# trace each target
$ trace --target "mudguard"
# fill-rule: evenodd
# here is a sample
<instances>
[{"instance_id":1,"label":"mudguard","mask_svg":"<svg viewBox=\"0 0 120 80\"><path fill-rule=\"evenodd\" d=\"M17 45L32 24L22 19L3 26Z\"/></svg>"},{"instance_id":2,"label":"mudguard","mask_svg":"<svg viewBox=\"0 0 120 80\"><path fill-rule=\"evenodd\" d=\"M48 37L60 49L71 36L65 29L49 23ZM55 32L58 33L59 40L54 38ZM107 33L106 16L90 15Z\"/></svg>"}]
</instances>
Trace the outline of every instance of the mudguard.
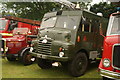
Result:
<instances>
[{"instance_id":1,"label":"mudguard","mask_svg":"<svg viewBox=\"0 0 120 80\"><path fill-rule=\"evenodd\" d=\"M22 57L24 53L26 50L30 50L30 47L25 47L27 48L22 49L22 51L20 51L19 56L20 57Z\"/></svg>"}]
</instances>

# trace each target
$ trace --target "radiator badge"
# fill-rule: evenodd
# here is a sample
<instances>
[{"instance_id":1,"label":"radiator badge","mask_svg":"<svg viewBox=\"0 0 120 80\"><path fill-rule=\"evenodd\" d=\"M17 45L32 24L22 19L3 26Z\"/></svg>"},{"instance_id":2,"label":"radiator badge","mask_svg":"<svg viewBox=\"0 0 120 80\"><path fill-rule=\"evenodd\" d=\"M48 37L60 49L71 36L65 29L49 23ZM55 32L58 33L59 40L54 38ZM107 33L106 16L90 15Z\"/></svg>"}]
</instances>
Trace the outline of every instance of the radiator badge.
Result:
<instances>
[{"instance_id":1,"label":"radiator badge","mask_svg":"<svg viewBox=\"0 0 120 80\"><path fill-rule=\"evenodd\" d=\"M46 40L47 36L48 35L45 35L45 39L41 42L43 43L47 43L47 38Z\"/></svg>"}]
</instances>

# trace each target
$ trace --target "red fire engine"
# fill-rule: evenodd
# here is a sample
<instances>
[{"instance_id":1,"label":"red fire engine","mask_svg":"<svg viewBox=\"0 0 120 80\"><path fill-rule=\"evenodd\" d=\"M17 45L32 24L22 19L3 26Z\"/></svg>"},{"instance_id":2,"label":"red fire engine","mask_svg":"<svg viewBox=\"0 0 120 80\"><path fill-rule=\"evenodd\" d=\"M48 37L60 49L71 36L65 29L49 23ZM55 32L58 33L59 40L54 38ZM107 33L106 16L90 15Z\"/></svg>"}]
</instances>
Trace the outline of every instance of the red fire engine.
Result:
<instances>
[{"instance_id":1,"label":"red fire engine","mask_svg":"<svg viewBox=\"0 0 120 80\"><path fill-rule=\"evenodd\" d=\"M99 65L100 74L103 78L103 80L119 79L120 79L120 12L115 13L111 14L108 27L107 34L107 35L104 39L104 48L102 57L101 61Z\"/></svg>"},{"instance_id":2,"label":"red fire engine","mask_svg":"<svg viewBox=\"0 0 120 80\"><path fill-rule=\"evenodd\" d=\"M25 65L31 64L35 59L34 57L33 59L33 57L29 55L28 50L29 52L29 46L31 46L31 42L34 38L38 37L36 35L38 31L38 29L40 26L40 21L37 21L26 19L14 17L9 17L11 16L7 17L4 17L9 20L6 20L8 23L6 25L7 27L4 27L7 29L2 28L5 30L1 31L7 33L8 34L6 35L4 36L2 32L2 34L4 37L3 36L1 40L0 40L2 44L1 49L2 54L3 52L3 56L6 56L8 61L14 61L18 59L20 61ZM11 24L10 26L7 26L9 23L9 22L10 21L14 21L16 22L12 22L15 24ZM10 31L9 30L11 31L12 35L13 36L9 37L8 36L9 33L6 32ZM17 23L17 27L16 25Z\"/></svg>"},{"instance_id":3,"label":"red fire engine","mask_svg":"<svg viewBox=\"0 0 120 80\"><path fill-rule=\"evenodd\" d=\"M2 36L4 38L13 36L13 33L12 35L14 28L23 28L27 27L28 28L32 31L35 29L33 28L39 27L40 23L39 21L35 21L33 20L20 18L11 16L4 16L4 18L0 18L0 33Z\"/></svg>"}]
</instances>

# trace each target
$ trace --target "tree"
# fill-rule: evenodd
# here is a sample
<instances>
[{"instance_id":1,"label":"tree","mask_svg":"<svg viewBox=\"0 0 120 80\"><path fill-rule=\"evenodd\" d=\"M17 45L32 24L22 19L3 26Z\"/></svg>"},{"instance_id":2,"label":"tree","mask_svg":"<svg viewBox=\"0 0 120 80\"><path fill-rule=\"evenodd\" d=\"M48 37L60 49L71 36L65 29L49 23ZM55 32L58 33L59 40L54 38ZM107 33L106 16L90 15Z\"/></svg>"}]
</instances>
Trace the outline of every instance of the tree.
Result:
<instances>
[{"instance_id":1,"label":"tree","mask_svg":"<svg viewBox=\"0 0 120 80\"><path fill-rule=\"evenodd\" d=\"M55 8L60 8L60 6L58 4L50 2L10 2L6 3L2 3L6 6L3 7L7 8L2 11L3 15L6 15L11 14L17 17L27 18L30 19L37 20L41 20L43 16L46 12L50 12L51 11ZM4 11L7 10L9 11Z\"/></svg>"},{"instance_id":2,"label":"tree","mask_svg":"<svg viewBox=\"0 0 120 80\"><path fill-rule=\"evenodd\" d=\"M95 13L101 12L103 15L103 17L108 18L109 18L110 14L116 12L116 7L115 9L116 6L112 4L108 4L105 2L100 2L99 4L95 4L91 7L90 11L91 11Z\"/></svg>"}]
</instances>

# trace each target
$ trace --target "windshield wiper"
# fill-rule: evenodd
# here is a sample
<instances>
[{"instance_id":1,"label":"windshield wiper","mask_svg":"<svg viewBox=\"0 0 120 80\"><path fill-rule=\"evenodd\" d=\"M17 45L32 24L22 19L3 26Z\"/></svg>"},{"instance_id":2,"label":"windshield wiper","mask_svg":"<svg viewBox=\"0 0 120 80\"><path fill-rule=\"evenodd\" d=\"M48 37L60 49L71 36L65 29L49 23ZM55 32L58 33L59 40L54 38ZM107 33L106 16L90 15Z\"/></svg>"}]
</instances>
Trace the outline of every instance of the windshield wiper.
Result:
<instances>
[{"instance_id":1,"label":"windshield wiper","mask_svg":"<svg viewBox=\"0 0 120 80\"><path fill-rule=\"evenodd\" d=\"M39 31L40 31L45 29L54 28L55 26L51 27L46 27L41 29L40 27Z\"/></svg>"},{"instance_id":2,"label":"windshield wiper","mask_svg":"<svg viewBox=\"0 0 120 80\"><path fill-rule=\"evenodd\" d=\"M50 19L50 17L44 20L45 21L46 21Z\"/></svg>"}]
</instances>

